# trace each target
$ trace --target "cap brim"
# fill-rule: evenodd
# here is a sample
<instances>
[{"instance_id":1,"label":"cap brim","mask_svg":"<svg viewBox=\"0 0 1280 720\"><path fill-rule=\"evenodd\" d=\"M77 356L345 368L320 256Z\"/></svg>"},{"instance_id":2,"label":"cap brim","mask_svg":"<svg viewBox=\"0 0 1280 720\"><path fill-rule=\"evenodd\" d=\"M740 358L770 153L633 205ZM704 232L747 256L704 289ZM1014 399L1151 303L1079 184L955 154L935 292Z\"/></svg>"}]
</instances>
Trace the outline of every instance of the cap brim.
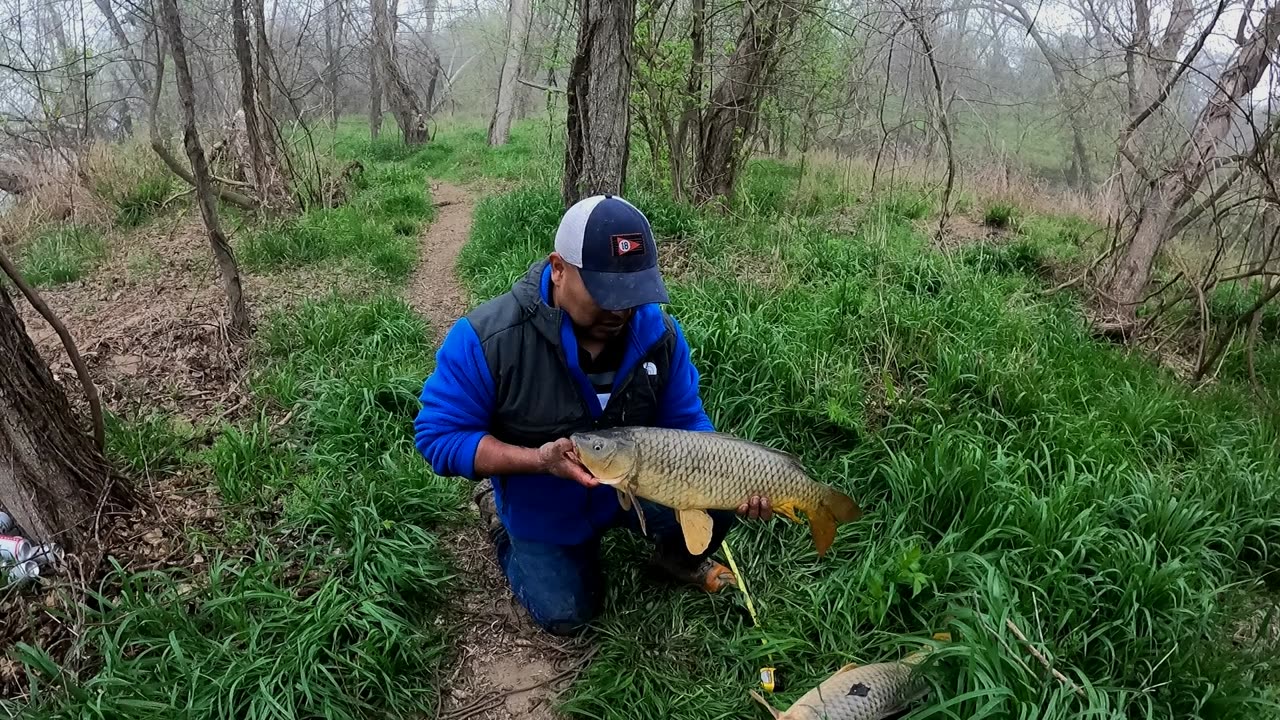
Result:
<instances>
[{"instance_id":1,"label":"cap brim","mask_svg":"<svg viewBox=\"0 0 1280 720\"><path fill-rule=\"evenodd\" d=\"M588 292L596 303L605 310L615 311L632 308L651 303L669 303L669 298L658 267L653 267L645 270L628 273L578 270L581 276Z\"/></svg>"}]
</instances>

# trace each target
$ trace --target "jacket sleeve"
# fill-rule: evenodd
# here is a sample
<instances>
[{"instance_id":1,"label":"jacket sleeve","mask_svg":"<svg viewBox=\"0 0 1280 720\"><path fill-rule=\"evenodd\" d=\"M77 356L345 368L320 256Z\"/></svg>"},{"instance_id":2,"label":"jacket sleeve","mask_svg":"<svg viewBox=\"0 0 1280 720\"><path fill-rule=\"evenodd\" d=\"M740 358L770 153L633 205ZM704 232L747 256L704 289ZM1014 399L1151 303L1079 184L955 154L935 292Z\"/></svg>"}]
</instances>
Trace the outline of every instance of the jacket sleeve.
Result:
<instances>
[{"instance_id":1,"label":"jacket sleeve","mask_svg":"<svg viewBox=\"0 0 1280 720\"><path fill-rule=\"evenodd\" d=\"M704 408L699 392L699 373L691 358L690 350L679 323L671 316L676 339L674 352L670 368L670 375L659 402L657 424L661 427L697 431L714 431L714 427Z\"/></svg>"},{"instance_id":2,"label":"jacket sleeve","mask_svg":"<svg viewBox=\"0 0 1280 720\"><path fill-rule=\"evenodd\" d=\"M459 476L475 480L474 459L480 440L488 431L494 398L494 385L477 335L467 320L462 318L451 328L436 355L436 367L425 382L420 396L421 408L415 420L415 445L437 474L443 476Z\"/></svg>"}]
</instances>

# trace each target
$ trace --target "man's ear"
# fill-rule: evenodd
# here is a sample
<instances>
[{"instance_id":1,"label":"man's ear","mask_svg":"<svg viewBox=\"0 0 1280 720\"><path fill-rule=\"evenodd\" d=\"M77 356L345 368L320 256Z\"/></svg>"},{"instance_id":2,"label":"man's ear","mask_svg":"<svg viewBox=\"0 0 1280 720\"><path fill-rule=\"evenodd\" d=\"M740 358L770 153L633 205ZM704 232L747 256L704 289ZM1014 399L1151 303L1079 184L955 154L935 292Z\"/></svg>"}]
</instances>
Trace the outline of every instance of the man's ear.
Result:
<instances>
[{"instance_id":1,"label":"man's ear","mask_svg":"<svg viewBox=\"0 0 1280 720\"><path fill-rule=\"evenodd\" d=\"M558 252L553 251L549 256L551 268L551 279L554 284L562 284L565 271L565 262Z\"/></svg>"}]
</instances>

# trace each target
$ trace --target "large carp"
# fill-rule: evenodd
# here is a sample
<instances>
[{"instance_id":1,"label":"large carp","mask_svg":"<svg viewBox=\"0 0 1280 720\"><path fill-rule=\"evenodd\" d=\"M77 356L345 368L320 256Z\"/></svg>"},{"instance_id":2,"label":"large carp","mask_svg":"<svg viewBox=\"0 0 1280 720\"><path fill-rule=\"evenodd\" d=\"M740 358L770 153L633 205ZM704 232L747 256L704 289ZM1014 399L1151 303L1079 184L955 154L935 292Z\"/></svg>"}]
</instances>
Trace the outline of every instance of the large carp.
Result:
<instances>
[{"instance_id":1,"label":"large carp","mask_svg":"<svg viewBox=\"0 0 1280 720\"><path fill-rule=\"evenodd\" d=\"M623 510L630 510L635 498L643 498L675 509L690 554L701 554L709 545L713 523L706 509L736 509L755 495L768 497L773 510L798 523L797 510L805 513L819 556L823 555L833 542L837 525L861 518L861 510L847 494L809 478L797 458L764 445L722 433L689 431L650 427L622 427L571 435L578 460L601 482L616 487ZM636 504L642 530L644 526L643 514Z\"/></svg>"},{"instance_id":2,"label":"large carp","mask_svg":"<svg viewBox=\"0 0 1280 720\"><path fill-rule=\"evenodd\" d=\"M775 720L887 720L904 716L913 703L928 694L929 686L917 666L931 649L928 645L896 662L884 662L860 666L852 663L841 668L802 696L784 712L777 711L758 693L751 691L750 695L767 709ZM932 639L945 643L951 639L949 633L936 633Z\"/></svg>"}]
</instances>

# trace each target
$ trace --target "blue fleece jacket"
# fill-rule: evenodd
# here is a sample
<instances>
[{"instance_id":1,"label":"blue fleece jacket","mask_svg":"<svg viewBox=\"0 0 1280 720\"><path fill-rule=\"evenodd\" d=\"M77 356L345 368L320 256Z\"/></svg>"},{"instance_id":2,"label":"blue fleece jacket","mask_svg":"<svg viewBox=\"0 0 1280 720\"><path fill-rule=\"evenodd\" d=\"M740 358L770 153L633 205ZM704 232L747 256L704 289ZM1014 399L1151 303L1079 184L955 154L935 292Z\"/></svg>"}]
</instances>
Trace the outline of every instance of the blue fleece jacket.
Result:
<instances>
[{"instance_id":1,"label":"blue fleece jacket","mask_svg":"<svg viewBox=\"0 0 1280 720\"><path fill-rule=\"evenodd\" d=\"M477 335L465 317L453 325L437 353L435 370L425 381L420 398L422 406L415 420L415 444L437 474L479 480L473 463L480 440L488 431L494 404L495 385ZM550 475L507 476L506 494L498 482L494 483L499 515L511 534L537 541L576 544L611 524L620 510L614 489L606 486L589 489ZM711 432L714 428L703 407L699 392L699 376L680 325L675 320L675 350L655 426ZM666 330L659 305L638 307L629 326L628 344L617 377L620 382ZM586 376L577 365L578 348L569 318L564 314L560 339L571 375L594 417L603 412ZM542 302L549 302L550 267L543 271L541 287ZM584 507L586 517L565 517L561 510Z\"/></svg>"}]
</instances>

